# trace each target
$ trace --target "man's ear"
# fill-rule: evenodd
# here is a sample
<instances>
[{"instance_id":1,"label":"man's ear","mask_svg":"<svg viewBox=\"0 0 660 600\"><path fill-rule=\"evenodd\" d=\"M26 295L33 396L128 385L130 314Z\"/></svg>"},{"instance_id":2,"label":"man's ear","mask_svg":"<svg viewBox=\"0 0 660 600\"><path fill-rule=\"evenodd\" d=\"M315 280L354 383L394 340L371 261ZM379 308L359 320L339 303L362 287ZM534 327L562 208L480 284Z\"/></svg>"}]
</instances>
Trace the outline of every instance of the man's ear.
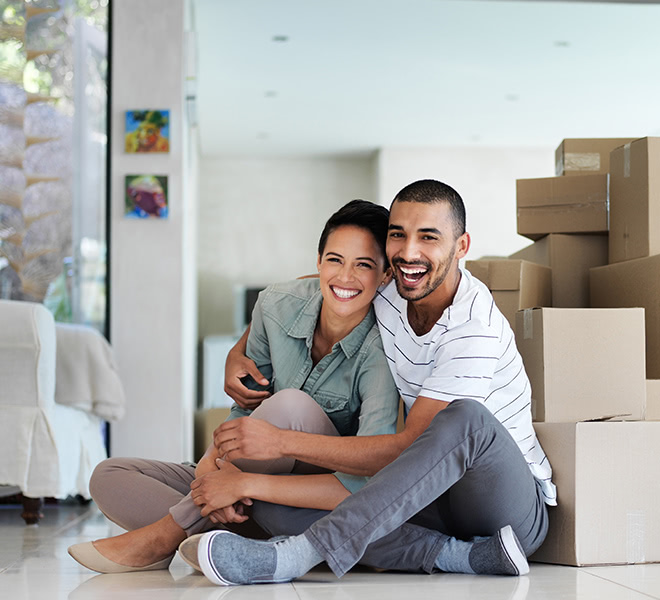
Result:
<instances>
[{"instance_id":1,"label":"man's ear","mask_svg":"<svg viewBox=\"0 0 660 600\"><path fill-rule=\"evenodd\" d=\"M471 241L470 235L466 232L459 237L456 242L456 247L455 258L459 260L465 257L469 249Z\"/></svg>"},{"instance_id":2,"label":"man's ear","mask_svg":"<svg viewBox=\"0 0 660 600\"><path fill-rule=\"evenodd\" d=\"M392 269L393 268L389 267L385 270L381 285L387 285L392 279Z\"/></svg>"}]
</instances>

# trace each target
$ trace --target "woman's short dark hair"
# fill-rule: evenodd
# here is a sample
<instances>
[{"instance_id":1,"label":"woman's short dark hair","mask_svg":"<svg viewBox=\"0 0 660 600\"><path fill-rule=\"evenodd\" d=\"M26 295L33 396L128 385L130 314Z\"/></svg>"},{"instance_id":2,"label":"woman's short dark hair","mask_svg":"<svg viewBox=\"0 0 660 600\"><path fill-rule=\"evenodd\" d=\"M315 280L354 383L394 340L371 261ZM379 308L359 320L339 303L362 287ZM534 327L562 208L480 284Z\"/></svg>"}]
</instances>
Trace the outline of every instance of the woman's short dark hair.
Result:
<instances>
[{"instance_id":1,"label":"woman's short dark hair","mask_svg":"<svg viewBox=\"0 0 660 600\"><path fill-rule=\"evenodd\" d=\"M354 226L366 230L372 234L380 249L385 263L385 269L387 266L386 243L389 219L389 212L387 208L365 200L356 199L349 202L332 215L327 221L319 239L318 250L319 256L322 256L329 236L333 231L342 226Z\"/></svg>"}]
</instances>

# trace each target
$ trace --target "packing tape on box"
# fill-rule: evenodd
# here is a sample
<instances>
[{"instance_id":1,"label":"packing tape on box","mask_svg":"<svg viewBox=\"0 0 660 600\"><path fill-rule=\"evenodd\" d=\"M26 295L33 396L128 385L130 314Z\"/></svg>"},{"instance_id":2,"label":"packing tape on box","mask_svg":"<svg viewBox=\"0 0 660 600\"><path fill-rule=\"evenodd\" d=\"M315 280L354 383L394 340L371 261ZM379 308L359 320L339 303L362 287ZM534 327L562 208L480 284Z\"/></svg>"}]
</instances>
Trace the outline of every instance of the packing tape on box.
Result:
<instances>
[{"instance_id":1,"label":"packing tape on box","mask_svg":"<svg viewBox=\"0 0 660 600\"><path fill-rule=\"evenodd\" d=\"M627 563L645 563L645 545L646 523L646 515L644 511L639 510L626 513L627 526L626 537L626 559Z\"/></svg>"},{"instance_id":2,"label":"packing tape on box","mask_svg":"<svg viewBox=\"0 0 660 600\"><path fill-rule=\"evenodd\" d=\"M623 163L624 178L630 177L630 156L631 144L629 143L624 145L623 150L623 157L624 165Z\"/></svg>"},{"instance_id":3,"label":"packing tape on box","mask_svg":"<svg viewBox=\"0 0 660 600\"><path fill-rule=\"evenodd\" d=\"M564 157L564 169L572 171L599 171L601 167L600 158L600 153L566 153Z\"/></svg>"},{"instance_id":4,"label":"packing tape on box","mask_svg":"<svg viewBox=\"0 0 660 600\"><path fill-rule=\"evenodd\" d=\"M524 339L533 339L533 309L524 309L523 314L523 335Z\"/></svg>"}]
</instances>

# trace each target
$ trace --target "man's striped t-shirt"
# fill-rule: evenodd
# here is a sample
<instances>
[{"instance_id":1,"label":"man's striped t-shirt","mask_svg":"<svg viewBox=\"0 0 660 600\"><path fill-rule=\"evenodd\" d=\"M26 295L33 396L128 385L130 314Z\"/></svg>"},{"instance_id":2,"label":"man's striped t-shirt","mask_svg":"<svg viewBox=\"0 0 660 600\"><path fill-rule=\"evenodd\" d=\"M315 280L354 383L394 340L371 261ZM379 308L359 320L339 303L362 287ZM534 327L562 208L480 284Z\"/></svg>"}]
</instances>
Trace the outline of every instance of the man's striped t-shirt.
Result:
<instances>
[{"instance_id":1,"label":"man's striped t-shirt","mask_svg":"<svg viewBox=\"0 0 660 600\"><path fill-rule=\"evenodd\" d=\"M395 381L408 410L419 396L450 402L456 399L472 399L483 403L511 434L524 456L533 474L541 484L546 503L552 505L556 504L556 489L551 480L552 468L534 432L531 415L531 389L510 325L495 304L491 294L484 284L462 269L460 283L454 300L429 332L421 336L416 335L409 323L407 315L407 301L399 296L394 281L380 290L373 301L385 352Z\"/></svg>"}]
</instances>

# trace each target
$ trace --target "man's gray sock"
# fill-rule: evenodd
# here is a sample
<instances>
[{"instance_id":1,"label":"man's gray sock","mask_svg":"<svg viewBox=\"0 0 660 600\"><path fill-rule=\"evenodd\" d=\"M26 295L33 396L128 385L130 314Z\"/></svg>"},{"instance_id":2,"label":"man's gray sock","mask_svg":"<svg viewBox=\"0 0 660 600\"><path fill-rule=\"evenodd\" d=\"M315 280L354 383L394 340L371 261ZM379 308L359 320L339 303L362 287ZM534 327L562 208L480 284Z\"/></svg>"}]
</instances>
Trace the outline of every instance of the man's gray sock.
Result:
<instances>
[{"instance_id":1,"label":"man's gray sock","mask_svg":"<svg viewBox=\"0 0 660 600\"><path fill-rule=\"evenodd\" d=\"M439 569L446 572L452 572L474 574L509 575L524 575L530 571L524 551L511 526L505 526L494 535L487 538L479 537L468 542L451 538L447 538L434 564Z\"/></svg>"},{"instance_id":2,"label":"man's gray sock","mask_svg":"<svg viewBox=\"0 0 660 600\"><path fill-rule=\"evenodd\" d=\"M302 576L315 566L322 562L323 558L309 541L303 533L299 535L290 537L275 543L274 547L276 551L277 561L274 576L275 580L292 579Z\"/></svg>"},{"instance_id":3,"label":"man's gray sock","mask_svg":"<svg viewBox=\"0 0 660 600\"><path fill-rule=\"evenodd\" d=\"M473 574L474 572L470 566L469 556L473 543L455 539L457 538L448 537L435 561L435 567L445 572L464 573Z\"/></svg>"}]
</instances>

